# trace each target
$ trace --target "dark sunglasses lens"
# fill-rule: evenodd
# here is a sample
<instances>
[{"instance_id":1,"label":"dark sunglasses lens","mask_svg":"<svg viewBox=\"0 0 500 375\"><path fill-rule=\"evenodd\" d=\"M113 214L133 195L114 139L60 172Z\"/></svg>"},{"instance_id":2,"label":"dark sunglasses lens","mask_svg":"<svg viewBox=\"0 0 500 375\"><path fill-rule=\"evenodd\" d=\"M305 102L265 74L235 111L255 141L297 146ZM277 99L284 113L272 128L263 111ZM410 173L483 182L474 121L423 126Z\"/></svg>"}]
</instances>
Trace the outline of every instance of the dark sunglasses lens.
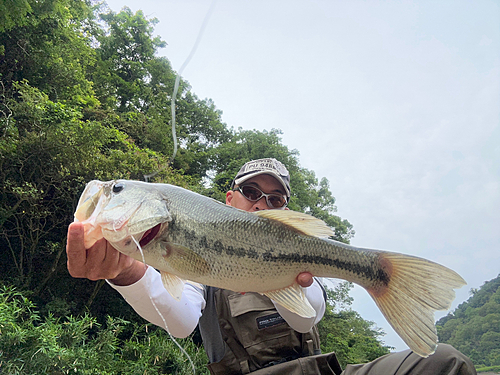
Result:
<instances>
[{"instance_id":1,"label":"dark sunglasses lens","mask_svg":"<svg viewBox=\"0 0 500 375\"><path fill-rule=\"evenodd\" d=\"M241 189L242 192L244 196L248 199L252 201L255 201L261 198L262 197L262 193L258 190L252 187L248 186L243 186Z\"/></svg>"},{"instance_id":2,"label":"dark sunglasses lens","mask_svg":"<svg viewBox=\"0 0 500 375\"><path fill-rule=\"evenodd\" d=\"M283 207L284 203L285 205L285 200L283 197L279 196L272 195L268 197L268 202L273 206L271 207L278 208Z\"/></svg>"}]
</instances>

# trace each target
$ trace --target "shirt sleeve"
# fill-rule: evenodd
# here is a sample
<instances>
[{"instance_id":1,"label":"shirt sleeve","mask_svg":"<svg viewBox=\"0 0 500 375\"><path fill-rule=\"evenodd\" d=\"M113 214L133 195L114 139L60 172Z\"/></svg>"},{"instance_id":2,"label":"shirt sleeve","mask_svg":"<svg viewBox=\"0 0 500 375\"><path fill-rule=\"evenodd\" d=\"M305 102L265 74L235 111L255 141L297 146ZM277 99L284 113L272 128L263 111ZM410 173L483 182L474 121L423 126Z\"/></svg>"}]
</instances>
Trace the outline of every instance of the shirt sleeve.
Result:
<instances>
[{"instance_id":1,"label":"shirt sleeve","mask_svg":"<svg viewBox=\"0 0 500 375\"><path fill-rule=\"evenodd\" d=\"M141 317L152 323L165 329L175 337L182 338L186 337L193 332L198 323L202 311L205 307L205 301L202 290L192 284L186 283L180 301L175 300L166 290L163 286L161 279L160 273L152 267L148 267L143 277L135 283L128 286L118 286L113 284L107 279L108 284L120 293L123 297Z\"/></svg>"},{"instance_id":2,"label":"shirt sleeve","mask_svg":"<svg viewBox=\"0 0 500 375\"><path fill-rule=\"evenodd\" d=\"M294 330L303 333L307 332L322 319L326 308L326 304L324 290L317 279L315 277L313 284L307 288L303 288L306 297L316 312L316 316L311 318L305 318L294 313L285 308L274 301L272 301L280 314Z\"/></svg>"}]
</instances>

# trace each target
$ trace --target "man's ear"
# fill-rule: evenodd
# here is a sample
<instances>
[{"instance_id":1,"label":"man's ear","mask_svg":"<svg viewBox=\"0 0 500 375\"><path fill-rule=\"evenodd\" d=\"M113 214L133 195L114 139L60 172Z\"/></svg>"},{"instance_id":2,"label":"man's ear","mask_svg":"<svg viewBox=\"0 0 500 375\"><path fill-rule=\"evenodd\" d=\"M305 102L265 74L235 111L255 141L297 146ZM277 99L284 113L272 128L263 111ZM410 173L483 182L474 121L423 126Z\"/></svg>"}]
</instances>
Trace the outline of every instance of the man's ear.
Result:
<instances>
[{"instance_id":1,"label":"man's ear","mask_svg":"<svg viewBox=\"0 0 500 375\"><path fill-rule=\"evenodd\" d=\"M226 205L231 205L231 202L233 198L233 193L235 192L231 191L227 191L226 196Z\"/></svg>"}]
</instances>

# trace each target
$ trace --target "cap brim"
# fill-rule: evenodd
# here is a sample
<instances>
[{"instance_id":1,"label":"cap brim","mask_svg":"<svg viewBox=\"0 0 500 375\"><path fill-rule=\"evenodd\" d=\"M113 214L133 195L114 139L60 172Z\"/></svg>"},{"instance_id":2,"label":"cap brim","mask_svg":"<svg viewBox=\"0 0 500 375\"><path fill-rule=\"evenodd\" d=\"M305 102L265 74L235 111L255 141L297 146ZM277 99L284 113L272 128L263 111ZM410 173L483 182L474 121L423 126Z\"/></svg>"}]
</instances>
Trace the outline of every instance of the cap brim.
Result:
<instances>
[{"instance_id":1,"label":"cap brim","mask_svg":"<svg viewBox=\"0 0 500 375\"><path fill-rule=\"evenodd\" d=\"M240 185L244 182L254 177L265 174L270 175L276 179L283 187L286 193L287 198L291 197L290 196L290 192L286 185L283 181L280 175L272 171L267 170L265 171L257 171L250 173L247 175L241 177L234 180L234 185Z\"/></svg>"}]
</instances>

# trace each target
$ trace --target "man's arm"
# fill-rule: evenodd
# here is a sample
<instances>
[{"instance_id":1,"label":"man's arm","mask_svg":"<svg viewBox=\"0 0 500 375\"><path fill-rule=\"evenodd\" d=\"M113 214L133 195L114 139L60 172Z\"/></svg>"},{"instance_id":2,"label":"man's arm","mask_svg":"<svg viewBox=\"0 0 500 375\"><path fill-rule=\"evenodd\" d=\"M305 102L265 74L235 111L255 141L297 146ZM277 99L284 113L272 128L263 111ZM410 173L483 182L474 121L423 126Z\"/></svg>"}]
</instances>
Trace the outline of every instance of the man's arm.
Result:
<instances>
[{"instance_id":1,"label":"man's arm","mask_svg":"<svg viewBox=\"0 0 500 375\"><path fill-rule=\"evenodd\" d=\"M121 294L126 301L130 304L139 315L148 321L165 329L166 322L168 330L173 336L182 338L186 337L192 333L197 325L202 311L205 307L205 302L202 290L188 283L185 284L183 293L180 301L175 300L166 290L162 284L160 273L156 271L153 267L148 267L146 273L140 280L133 284L128 286L119 286L114 284L108 279L108 283Z\"/></svg>"}]
</instances>

